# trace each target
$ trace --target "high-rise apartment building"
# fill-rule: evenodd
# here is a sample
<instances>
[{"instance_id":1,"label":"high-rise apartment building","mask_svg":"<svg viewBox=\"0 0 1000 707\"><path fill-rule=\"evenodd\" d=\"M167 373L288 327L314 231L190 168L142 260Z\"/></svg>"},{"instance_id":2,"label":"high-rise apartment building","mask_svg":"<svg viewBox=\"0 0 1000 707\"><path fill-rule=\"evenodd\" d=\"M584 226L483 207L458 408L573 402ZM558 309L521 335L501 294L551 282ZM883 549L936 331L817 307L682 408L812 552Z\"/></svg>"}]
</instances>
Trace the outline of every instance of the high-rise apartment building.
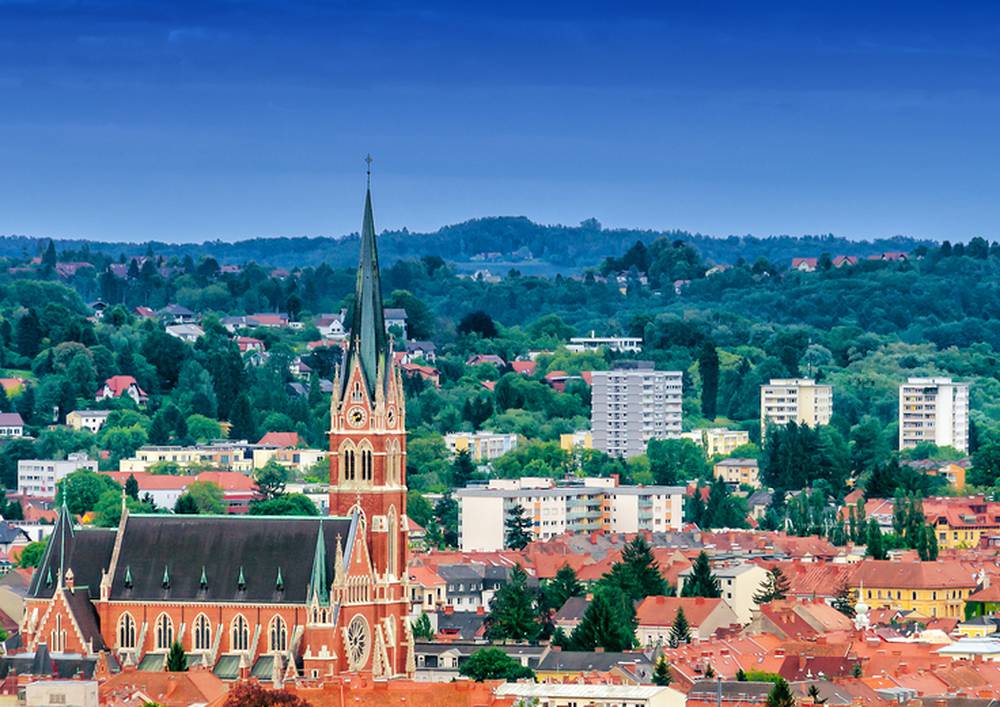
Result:
<instances>
[{"instance_id":1,"label":"high-rise apartment building","mask_svg":"<svg viewBox=\"0 0 1000 707\"><path fill-rule=\"evenodd\" d=\"M643 454L650 439L678 438L681 433L682 411L682 373L678 371L656 371L651 362L634 361L620 364L610 371L593 371L592 376L592 412L591 427L594 448L614 456L629 457Z\"/></svg>"},{"instance_id":2,"label":"high-rise apartment building","mask_svg":"<svg viewBox=\"0 0 1000 707\"><path fill-rule=\"evenodd\" d=\"M969 387L967 383L953 382L951 378L936 377L932 378L911 378L899 388L899 446L901 450L915 447L919 444L929 442L941 447L951 447L968 453L969 397Z\"/></svg>"},{"instance_id":3,"label":"high-rise apartment building","mask_svg":"<svg viewBox=\"0 0 1000 707\"><path fill-rule=\"evenodd\" d=\"M829 423L832 412L832 386L817 384L813 379L772 379L769 383L761 386L760 416L761 420L761 440L766 439L766 429L769 424L781 426L791 422L808 425L813 428Z\"/></svg>"}]
</instances>

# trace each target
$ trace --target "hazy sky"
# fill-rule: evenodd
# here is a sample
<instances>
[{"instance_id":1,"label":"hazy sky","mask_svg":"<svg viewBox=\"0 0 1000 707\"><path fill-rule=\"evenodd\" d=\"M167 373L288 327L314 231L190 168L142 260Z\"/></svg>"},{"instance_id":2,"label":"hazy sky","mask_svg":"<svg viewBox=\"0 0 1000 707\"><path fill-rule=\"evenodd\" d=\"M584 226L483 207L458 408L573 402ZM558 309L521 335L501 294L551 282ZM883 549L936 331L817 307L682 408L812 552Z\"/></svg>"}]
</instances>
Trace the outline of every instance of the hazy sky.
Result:
<instances>
[{"instance_id":1,"label":"hazy sky","mask_svg":"<svg viewBox=\"0 0 1000 707\"><path fill-rule=\"evenodd\" d=\"M608 225L687 229L715 235L831 232L852 237L907 235L957 239L1000 234L1000 3L775 1L652 3L521 0L438 2L235 0L226 1L0 0L0 233L111 239L179 241L271 235L339 235L360 228L365 152L374 154L376 226L424 230L482 215L524 215L544 223L575 223L592 215Z\"/></svg>"}]
</instances>

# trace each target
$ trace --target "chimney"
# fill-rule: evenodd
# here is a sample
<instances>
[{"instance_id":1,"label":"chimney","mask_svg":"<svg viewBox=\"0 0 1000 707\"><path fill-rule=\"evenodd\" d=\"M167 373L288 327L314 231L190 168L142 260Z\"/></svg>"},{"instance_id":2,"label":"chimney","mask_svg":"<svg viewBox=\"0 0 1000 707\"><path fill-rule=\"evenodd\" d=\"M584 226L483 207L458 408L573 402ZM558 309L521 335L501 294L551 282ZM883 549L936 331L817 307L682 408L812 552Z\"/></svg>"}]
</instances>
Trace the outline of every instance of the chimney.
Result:
<instances>
[{"instance_id":1,"label":"chimney","mask_svg":"<svg viewBox=\"0 0 1000 707\"><path fill-rule=\"evenodd\" d=\"M450 615L454 614L454 606L450 605L448 605L444 607L444 612L446 615Z\"/></svg>"},{"instance_id":2,"label":"chimney","mask_svg":"<svg viewBox=\"0 0 1000 707\"><path fill-rule=\"evenodd\" d=\"M593 652L600 653L606 652L603 646L596 646Z\"/></svg>"},{"instance_id":3,"label":"chimney","mask_svg":"<svg viewBox=\"0 0 1000 707\"><path fill-rule=\"evenodd\" d=\"M476 614L479 615L484 615L485 613L485 607L481 605L476 607Z\"/></svg>"}]
</instances>

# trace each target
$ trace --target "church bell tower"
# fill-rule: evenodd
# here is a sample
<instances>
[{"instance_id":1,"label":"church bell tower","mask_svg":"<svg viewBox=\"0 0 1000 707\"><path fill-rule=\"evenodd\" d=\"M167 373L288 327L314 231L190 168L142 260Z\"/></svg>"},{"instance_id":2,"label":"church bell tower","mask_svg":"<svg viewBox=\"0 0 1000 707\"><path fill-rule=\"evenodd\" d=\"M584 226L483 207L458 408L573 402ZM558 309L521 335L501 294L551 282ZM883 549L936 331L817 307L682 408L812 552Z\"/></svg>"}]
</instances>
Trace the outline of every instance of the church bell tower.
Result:
<instances>
[{"instance_id":1,"label":"church bell tower","mask_svg":"<svg viewBox=\"0 0 1000 707\"><path fill-rule=\"evenodd\" d=\"M331 406L330 453L330 514L341 516L360 512L374 571L390 580L405 580L407 547L405 462L406 456L405 407L401 375L392 354L392 345L385 328L371 193L369 157L368 185L365 199L354 307L348 349L334 376Z\"/></svg>"}]
</instances>

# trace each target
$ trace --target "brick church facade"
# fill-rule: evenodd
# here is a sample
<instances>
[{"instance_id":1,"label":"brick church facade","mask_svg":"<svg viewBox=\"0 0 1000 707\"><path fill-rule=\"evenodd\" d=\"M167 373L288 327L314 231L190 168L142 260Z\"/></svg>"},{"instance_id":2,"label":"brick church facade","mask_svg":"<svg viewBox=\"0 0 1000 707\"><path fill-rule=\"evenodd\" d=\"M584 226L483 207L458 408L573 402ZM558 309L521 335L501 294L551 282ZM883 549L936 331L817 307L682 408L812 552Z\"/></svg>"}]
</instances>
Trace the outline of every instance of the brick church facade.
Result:
<instances>
[{"instance_id":1,"label":"brick church facade","mask_svg":"<svg viewBox=\"0 0 1000 707\"><path fill-rule=\"evenodd\" d=\"M199 516L123 514L118 529L76 528L64 508L28 591L21 629L23 650L100 657L113 665L132 664L162 670L172 643L180 642L191 665L204 665L225 679L247 674L276 684L287 680L353 674L382 678L414 674L414 640L408 623L405 406L400 372L394 362L384 323L370 189L366 195L351 341L333 382L330 437L330 517Z\"/></svg>"}]
</instances>

